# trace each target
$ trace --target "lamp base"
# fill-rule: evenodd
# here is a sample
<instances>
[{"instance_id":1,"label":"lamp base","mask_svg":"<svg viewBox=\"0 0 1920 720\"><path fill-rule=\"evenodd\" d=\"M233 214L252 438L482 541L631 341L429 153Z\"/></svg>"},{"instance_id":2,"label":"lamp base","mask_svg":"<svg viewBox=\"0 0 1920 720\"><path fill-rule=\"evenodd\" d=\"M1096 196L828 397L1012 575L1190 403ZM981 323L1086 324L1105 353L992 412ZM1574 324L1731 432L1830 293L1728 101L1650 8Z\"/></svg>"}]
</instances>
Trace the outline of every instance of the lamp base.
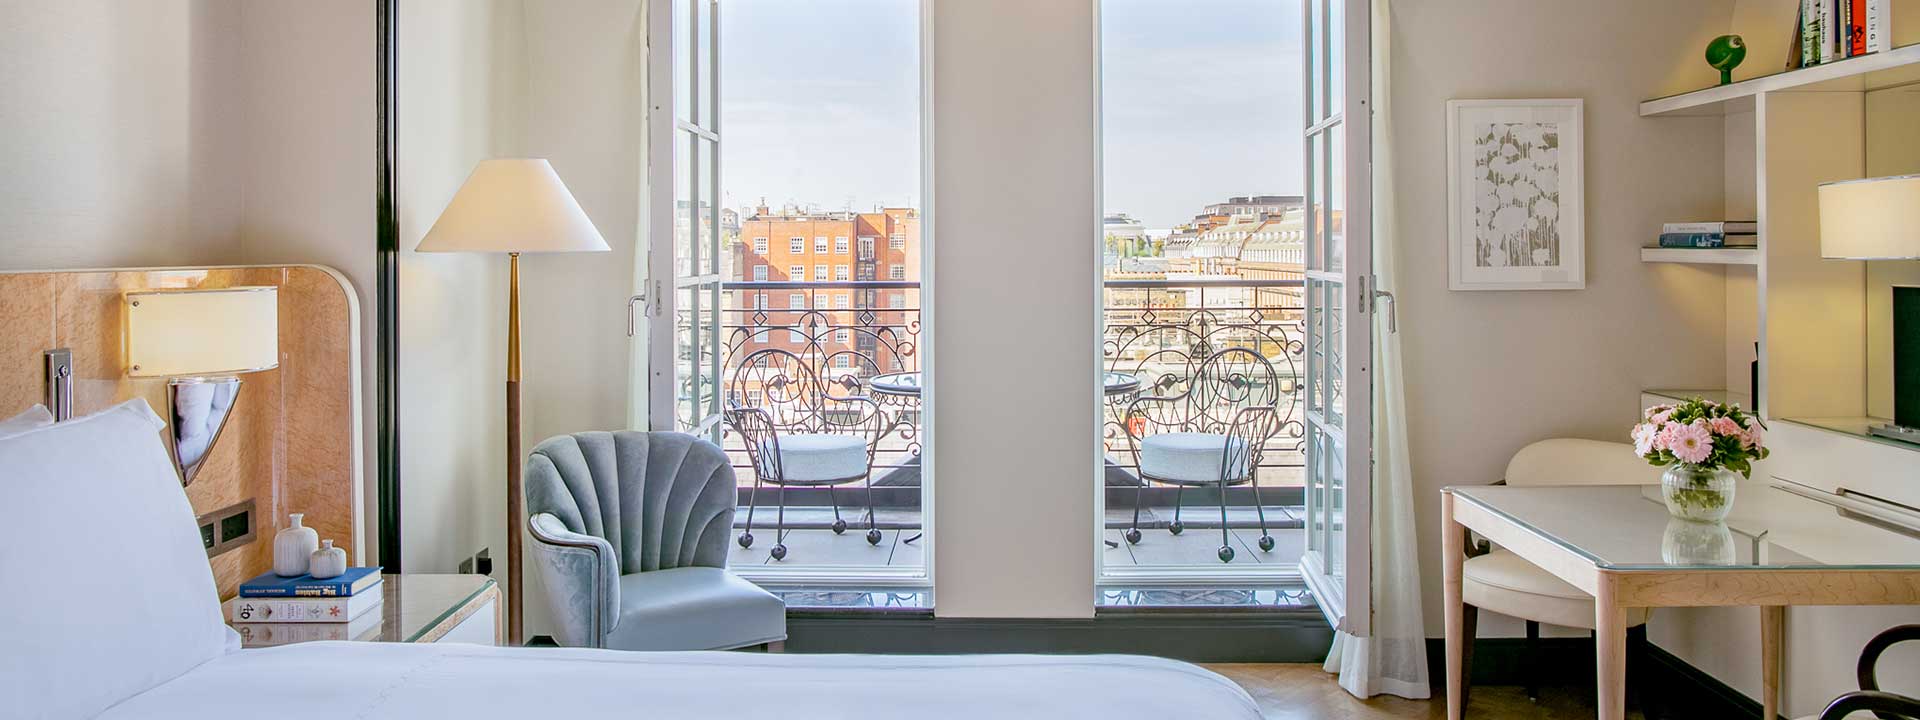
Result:
<instances>
[{"instance_id":1,"label":"lamp base","mask_svg":"<svg viewBox=\"0 0 1920 720\"><path fill-rule=\"evenodd\" d=\"M1920 445L1920 428L1908 427L1890 423L1883 425L1877 425L1869 428L1869 434L1871 435Z\"/></svg>"}]
</instances>

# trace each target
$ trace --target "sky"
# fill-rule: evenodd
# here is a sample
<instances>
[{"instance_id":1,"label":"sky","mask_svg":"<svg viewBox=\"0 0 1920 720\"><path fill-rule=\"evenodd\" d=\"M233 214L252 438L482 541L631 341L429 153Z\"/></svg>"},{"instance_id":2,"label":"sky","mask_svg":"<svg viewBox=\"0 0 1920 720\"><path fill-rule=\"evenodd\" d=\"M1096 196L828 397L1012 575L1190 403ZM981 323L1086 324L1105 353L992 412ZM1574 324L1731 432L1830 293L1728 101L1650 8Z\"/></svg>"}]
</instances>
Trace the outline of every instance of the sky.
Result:
<instances>
[{"instance_id":1,"label":"sky","mask_svg":"<svg viewBox=\"0 0 1920 720\"><path fill-rule=\"evenodd\" d=\"M1301 193L1301 83L1298 4L1287 0L1102 0L1105 211L1127 213L1151 228L1165 229L1187 221L1204 205L1235 195ZM919 0L729 0L721 4L721 110L723 203L731 207L794 204L830 210L916 205L920 201Z\"/></svg>"}]
</instances>

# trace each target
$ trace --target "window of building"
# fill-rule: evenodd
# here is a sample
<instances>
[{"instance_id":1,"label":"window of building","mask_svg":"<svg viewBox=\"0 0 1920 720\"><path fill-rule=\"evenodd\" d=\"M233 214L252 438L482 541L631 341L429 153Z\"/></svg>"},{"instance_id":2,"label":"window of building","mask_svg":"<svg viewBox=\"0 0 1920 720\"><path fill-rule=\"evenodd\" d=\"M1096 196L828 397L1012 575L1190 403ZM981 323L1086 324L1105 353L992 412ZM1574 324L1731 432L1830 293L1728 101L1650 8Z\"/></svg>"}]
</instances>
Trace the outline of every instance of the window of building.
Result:
<instances>
[{"instance_id":1,"label":"window of building","mask_svg":"<svg viewBox=\"0 0 1920 720\"><path fill-rule=\"evenodd\" d=\"M894 295L889 298L889 307L893 309L905 309L905 297L901 295Z\"/></svg>"},{"instance_id":2,"label":"window of building","mask_svg":"<svg viewBox=\"0 0 1920 720\"><path fill-rule=\"evenodd\" d=\"M824 236L818 236L814 238L814 249L816 253L821 253L823 254L828 252L828 238Z\"/></svg>"},{"instance_id":3,"label":"window of building","mask_svg":"<svg viewBox=\"0 0 1920 720\"><path fill-rule=\"evenodd\" d=\"M789 280L796 281L806 281L805 268L801 265L791 265L789 268Z\"/></svg>"},{"instance_id":4,"label":"window of building","mask_svg":"<svg viewBox=\"0 0 1920 720\"><path fill-rule=\"evenodd\" d=\"M816 309L826 309L828 306L829 298L823 293L816 293L811 299L812 307Z\"/></svg>"},{"instance_id":5,"label":"window of building","mask_svg":"<svg viewBox=\"0 0 1920 720\"><path fill-rule=\"evenodd\" d=\"M834 265L834 279L837 281L847 281L849 278L849 266L844 264Z\"/></svg>"},{"instance_id":6,"label":"window of building","mask_svg":"<svg viewBox=\"0 0 1920 720\"><path fill-rule=\"evenodd\" d=\"M828 277L828 266L825 264L816 264L814 267L814 277L816 281L826 281Z\"/></svg>"},{"instance_id":7,"label":"window of building","mask_svg":"<svg viewBox=\"0 0 1920 720\"><path fill-rule=\"evenodd\" d=\"M806 251L805 239L801 237L792 237L790 240L790 252L796 254L802 254Z\"/></svg>"},{"instance_id":8,"label":"window of building","mask_svg":"<svg viewBox=\"0 0 1920 720\"><path fill-rule=\"evenodd\" d=\"M764 265L755 265L753 268L753 280L759 282L765 282L768 278L768 266Z\"/></svg>"},{"instance_id":9,"label":"window of building","mask_svg":"<svg viewBox=\"0 0 1920 720\"><path fill-rule=\"evenodd\" d=\"M851 342L851 332L847 329L840 329L835 331L835 341L843 344Z\"/></svg>"},{"instance_id":10,"label":"window of building","mask_svg":"<svg viewBox=\"0 0 1920 720\"><path fill-rule=\"evenodd\" d=\"M905 248L905 234L892 234L889 239L889 248L895 250L901 250Z\"/></svg>"},{"instance_id":11,"label":"window of building","mask_svg":"<svg viewBox=\"0 0 1920 720\"><path fill-rule=\"evenodd\" d=\"M754 337L754 341L758 343L766 343L769 339L769 330L762 328L755 332Z\"/></svg>"},{"instance_id":12,"label":"window of building","mask_svg":"<svg viewBox=\"0 0 1920 720\"><path fill-rule=\"evenodd\" d=\"M806 299L804 293L795 292L789 294L789 299L787 307L791 309L798 309L806 307Z\"/></svg>"},{"instance_id":13,"label":"window of building","mask_svg":"<svg viewBox=\"0 0 1920 720\"><path fill-rule=\"evenodd\" d=\"M835 298L835 304L838 309L848 309L850 305L850 294L842 293Z\"/></svg>"},{"instance_id":14,"label":"window of building","mask_svg":"<svg viewBox=\"0 0 1920 720\"><path fill-rule=\"evenodd\" d=\"M905 266L895 265L889 268L889 279L897 281L905 279Z\"/></svg>"},{"instance_id":15,"label":"window of building","mask_svg":"<svg viewBox=\"0 0 1920 720\"><path fill-rule=\"evenodd\" d=\"M849 253L849 246L848 237L844 236L838 236L834 238L835 253L843 255Z\"/></svg>"},{"instance_id":16,"label":"window of building","mask_svg":"<svg viewBox=\"0 0 1920 720\"><path fill-rule=\"evenodd\" d=\"M807 336L802 330L796 329L790 329L788 332L790 342L798 344L803 344L807 342Z\"/></svg>"},{"instance_id":17,"label":"window of building","mask_svg":"<svg viewBox=\"0 0 1920 720\"><path fill-rule=\"evenodd\" d=\"M753 240L753 252L757 254L764 255L769 252L769 240L765 237L755 237Z\"/></svg>"},{"instance_id":18,"label":"window of building","mask_svg":"<svg viewBox=\"0 0 1920 720\"><path fill-rule=\"evenodd\" d=\"M859 259L872 259L874 256L875 238L871 237L861 237L859 240Z\"/></svg>"},{"instance_id":19,"label":"window of building","mask_svg":"<svg viewBox=\"0 0 1920 720\"><path fill-rule=\"evenodd\" d=\"M851 360L850 356L843 354L836 356L833 363L835 368L844 369L851 367Z\"/></svg>"}]
</instances>

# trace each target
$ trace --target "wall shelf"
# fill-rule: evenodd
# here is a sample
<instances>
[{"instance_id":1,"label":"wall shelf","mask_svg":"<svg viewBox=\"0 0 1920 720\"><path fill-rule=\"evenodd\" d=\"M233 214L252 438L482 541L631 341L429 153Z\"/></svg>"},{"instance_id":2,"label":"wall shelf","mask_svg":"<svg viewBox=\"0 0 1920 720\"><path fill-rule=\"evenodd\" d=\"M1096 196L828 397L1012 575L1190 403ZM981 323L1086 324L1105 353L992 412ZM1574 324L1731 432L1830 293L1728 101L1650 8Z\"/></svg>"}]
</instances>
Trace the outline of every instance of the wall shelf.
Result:
<instances>
[{"instance_id":1,"label":"wall shelf","mask_svg":"<svg viewBox=\"0 0 1920 720\"><path fill-rule=\"evenodd\" d=\"M1640 115L1644 117L1667 116L1715 116L1754 110L1754 97L1764 93L1785 91L1808 92L1862 92L1920 82L1920 45L1910 45L1872 54L1645 101L1640 104Z\"/></svg>"},{"instance_id":2,"label":"wall shelf","mask_svg":"<svg viewBox=\"0 0 1920 720\"><path fill-rule=\"evenodd\" d=\"M1727 265L1759 265L1760 252L1758 248L1644 248L1640 249L1642 262L1652 262Z\"/></svg>"}]
</instances>

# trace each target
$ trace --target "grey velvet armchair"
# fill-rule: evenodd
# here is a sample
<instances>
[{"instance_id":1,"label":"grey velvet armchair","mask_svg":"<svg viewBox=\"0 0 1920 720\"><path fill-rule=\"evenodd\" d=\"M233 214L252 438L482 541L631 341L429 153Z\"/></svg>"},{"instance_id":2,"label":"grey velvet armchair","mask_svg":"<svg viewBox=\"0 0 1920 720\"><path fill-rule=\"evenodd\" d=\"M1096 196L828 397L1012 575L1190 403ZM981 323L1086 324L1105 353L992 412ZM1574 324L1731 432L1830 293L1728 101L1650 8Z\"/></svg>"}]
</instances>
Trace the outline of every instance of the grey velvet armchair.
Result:
<instances>
[{"instance_id":1,"label":"grey velvet armchair","mask_svg":"<svg viewBox=\"0 0 1920 720\"><path fill-rule=\"evenodd\" d=\"M537 568L557 620L556 640L562 645L634 650L690 650L727 649L785 640L785 604L778 598L725 570L735 506L735 474L722 450L710 442L680 432L579 432L547 439L535 448L527 462L525 488L531 537L529 564Z\"/></svg>"}]
</instances>

